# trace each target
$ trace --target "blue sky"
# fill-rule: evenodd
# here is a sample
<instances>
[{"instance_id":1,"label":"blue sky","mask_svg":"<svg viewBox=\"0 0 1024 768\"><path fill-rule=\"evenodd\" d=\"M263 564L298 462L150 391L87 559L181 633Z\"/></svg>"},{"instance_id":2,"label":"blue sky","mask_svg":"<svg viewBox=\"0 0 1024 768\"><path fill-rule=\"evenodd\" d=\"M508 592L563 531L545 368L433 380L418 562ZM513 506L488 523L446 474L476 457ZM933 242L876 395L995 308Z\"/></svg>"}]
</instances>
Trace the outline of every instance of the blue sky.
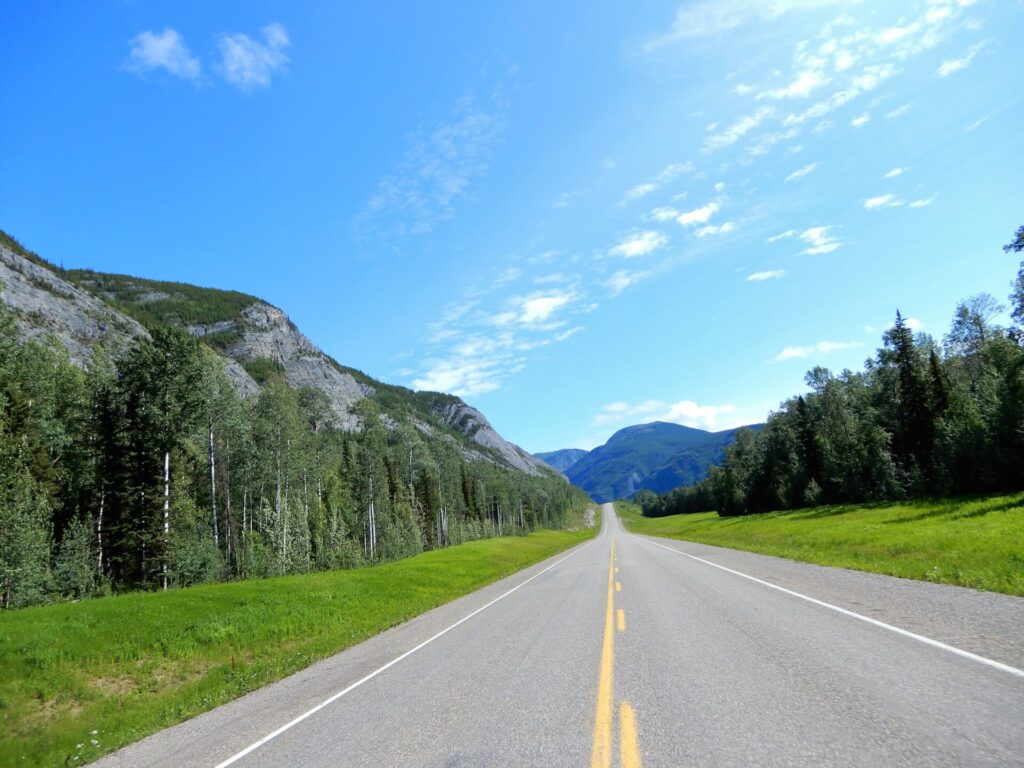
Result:
<instances>
[{"instance_id":1,"label":"blue sky","mask_svg":"<svg viewBox=\"0 0 1024 768\"><path fill-rule=\"evenodd\" d=\"M386 381L454 392L482 409L502 433L532 451L598 444L623 425L659 419L716 429L757 421L802 386L803 373L813 365L859 368L899 308L926 332L942 337L957 301L985 290L1004 300L1017 265L999 249L1024 221L1024 5L1018 0L850 2L823 0L679 0L639 3L38 3L9 6L0 33L6 64L0 71L0 225L53 262L248 291L282 307L314 341L339 360Z\"/></svg>"}]
</instances>

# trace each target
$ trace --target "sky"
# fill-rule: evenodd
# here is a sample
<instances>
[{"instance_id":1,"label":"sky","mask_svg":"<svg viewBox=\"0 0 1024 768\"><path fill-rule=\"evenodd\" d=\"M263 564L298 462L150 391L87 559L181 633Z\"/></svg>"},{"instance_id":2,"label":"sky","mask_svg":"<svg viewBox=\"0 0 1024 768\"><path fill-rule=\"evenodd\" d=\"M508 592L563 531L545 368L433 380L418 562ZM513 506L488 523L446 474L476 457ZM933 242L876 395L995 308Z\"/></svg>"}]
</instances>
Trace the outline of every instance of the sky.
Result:
<instances>
[{"instance_id":1,"label":"sky","mask_svg":"<svg viewBox=\"0 0 1024 768\"><path fill-rule=\"evenodd\" d=\"M803 374L816 365L857 370L874 352L899 309L917 330L942 338L957 302L984 291L1004 301L1018 264L1000 250L1024 219L1024 4L1018 0L706 0L627 2L166 2L8 3L0 30L5 63L0 70L0 226L53 263L250 292L282 308L315 343L341 362L388 382L458 394L485 413L500 433L531 451L597 446L623 426L660 419L715 430L761 421L785 399L805 389Z\"/></svg>"}]
</instances>

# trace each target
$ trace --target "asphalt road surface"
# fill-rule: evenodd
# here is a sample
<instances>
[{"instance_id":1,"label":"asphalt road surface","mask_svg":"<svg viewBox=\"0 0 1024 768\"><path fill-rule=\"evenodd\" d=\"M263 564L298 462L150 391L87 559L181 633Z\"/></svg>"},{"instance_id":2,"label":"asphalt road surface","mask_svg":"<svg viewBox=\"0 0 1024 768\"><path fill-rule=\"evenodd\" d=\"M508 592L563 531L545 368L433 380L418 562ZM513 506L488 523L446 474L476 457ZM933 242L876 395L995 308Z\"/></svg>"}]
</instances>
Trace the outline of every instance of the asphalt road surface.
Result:
<instances>
[{"instance_id":1,"label":"asphalt road surface","mask_svg":"<svg viewBox=\"0 0 1024 768\"><path fill-rule=\"evenodd\" d=\"M1024 766L1024 599L811 565L725 549L627 534L608 504L598 538L429 613L273 685L128 747L96 763L104 768L146 766L174 767L499 766Z\"/></svg>"}]
</instances>

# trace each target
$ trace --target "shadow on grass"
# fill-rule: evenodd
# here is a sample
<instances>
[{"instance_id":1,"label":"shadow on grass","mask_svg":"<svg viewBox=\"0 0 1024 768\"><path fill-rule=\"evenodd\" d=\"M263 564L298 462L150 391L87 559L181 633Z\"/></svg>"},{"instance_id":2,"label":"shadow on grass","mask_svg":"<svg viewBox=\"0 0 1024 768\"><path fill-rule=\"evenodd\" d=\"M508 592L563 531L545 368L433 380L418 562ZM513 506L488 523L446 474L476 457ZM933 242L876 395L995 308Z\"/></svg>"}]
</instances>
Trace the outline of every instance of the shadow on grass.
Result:
<instances>
[{"instance_id":1,"label":"shadow on grass","mask_svg":"<svg viewBox=\"0 0 1024 768\"><path fill-rule=\"evenodd\" d=\"M1008 511L1018 508L1024 508L1024 496L999 504L989 506L984 504L986 497L982 496L975 497L965 497L952 504L939 502L918 502L913 506L930 506L928 510L916 515L885 521L885 524L900 524L917 522L928 519L946 517L952 519L963 520L982 517L991 513ZM973 504L981 505L979 509L965 514L961 510Z\"/></svg>"}]
</instances>

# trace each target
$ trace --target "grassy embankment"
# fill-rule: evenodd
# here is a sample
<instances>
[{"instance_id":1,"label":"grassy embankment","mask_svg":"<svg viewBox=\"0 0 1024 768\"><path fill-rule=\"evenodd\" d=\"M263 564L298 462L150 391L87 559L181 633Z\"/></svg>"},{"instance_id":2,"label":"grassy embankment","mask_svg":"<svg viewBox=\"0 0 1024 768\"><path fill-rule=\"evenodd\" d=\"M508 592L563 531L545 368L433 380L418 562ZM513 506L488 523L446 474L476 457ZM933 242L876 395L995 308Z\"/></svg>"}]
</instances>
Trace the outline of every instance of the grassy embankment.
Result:
<instances>
[{"instance_id":1,"label":"grassy embankment","mask_svg":"<svg viewBox=\"0 0 1024 768\"><path fill-rule=\"evenodd\" d=\"M470 592L592 537L600 527L600 519L592 530L542 531L526 536L481 540L376 567L202 586L163 593L140 593L0 613L0 717L4 724L0 748L0 766L45 766L82 764L151 733L184 720L283 677L428 610Z\"/></svg>"},{"instance_id":2,"label":"grassy embankment","mask_svg":"<svg viewBox=\"0 0 1024 768\"><path fill-rule=\"evenodd\" d=\"M629 530L637 533L685 540L779 556L797 560L1024 596L1024 494L997 497L929 500L891 504L827 506L723 519L712 513L686 514L646 519L635 504L616 502L616 508Z\"/></svg>"}]
</instances>

